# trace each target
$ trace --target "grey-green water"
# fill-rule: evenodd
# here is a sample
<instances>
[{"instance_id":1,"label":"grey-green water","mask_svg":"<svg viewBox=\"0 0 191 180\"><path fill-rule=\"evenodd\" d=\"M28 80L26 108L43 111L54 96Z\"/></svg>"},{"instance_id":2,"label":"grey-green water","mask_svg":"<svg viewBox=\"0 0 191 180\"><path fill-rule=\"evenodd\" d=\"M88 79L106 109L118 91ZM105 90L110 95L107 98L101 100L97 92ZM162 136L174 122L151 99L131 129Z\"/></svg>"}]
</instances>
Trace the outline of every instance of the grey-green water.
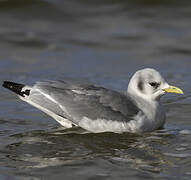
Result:
<instances>
[{"instance_id":1,"label":"grey-green water","mask_svg":"<svg viewBox=\"0 0 191 180\"><path fill-rule=\"evenodd\" d=\"M186 93L182 96L174 95L167 95L161 99L167 110L167 122L164 130L141 135L105 133L101 134L89 134L78 128L65 130L52 119L29 105L19 101L17 97L1 87L0 94L0 179L5 180L59 180L63 179L90 180L117 180L126 179L137 180L152 179L187 180L191 179L191 90L191 59L191 5L190 1L166 0L151 1L147 0L106 0L102 1L74 0L37 0L17 1L7 0L0 2L0 81L7 80L30 84L40 79L60 79L64 77L71 77L84 78L101 85L120 91L125 91L130 77L136 70L146 67L153 67L160 71L168 82L181 88Z\"/></svg>"}]
</instances>

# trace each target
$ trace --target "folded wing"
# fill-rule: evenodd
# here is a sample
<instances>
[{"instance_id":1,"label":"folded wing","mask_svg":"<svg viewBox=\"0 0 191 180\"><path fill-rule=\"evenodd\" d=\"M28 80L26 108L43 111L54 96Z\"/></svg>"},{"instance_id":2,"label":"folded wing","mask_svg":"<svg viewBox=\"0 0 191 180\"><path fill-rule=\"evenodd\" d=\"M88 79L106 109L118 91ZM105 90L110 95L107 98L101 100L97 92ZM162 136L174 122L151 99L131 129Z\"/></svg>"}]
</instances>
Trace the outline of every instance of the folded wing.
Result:
<instances>
[{"instance_id":1,"label":"folded wing","mask_svg":"<svg viewBox=\"0 0 191 180\"><path fill-rule=\"evenodd\" d=\"M42 110L45 109L59 116L67 119L75 125L81 126L91 131L91 123L93 123L94 129L98 128L99 129L101 125L100 123L116 122L121 123L127 122L133 119L133 117L140 111L131 99L131 98L118 92L101 87L89 84L83 84L73 81L48 81L38 82L34 85L30 91L30 94L27 101L32 105L36 104L36 107ZM84 127L84 120L89 124L88 127ZM104 126L108 126L105 123Z\"/></svg>"}]
</instances>

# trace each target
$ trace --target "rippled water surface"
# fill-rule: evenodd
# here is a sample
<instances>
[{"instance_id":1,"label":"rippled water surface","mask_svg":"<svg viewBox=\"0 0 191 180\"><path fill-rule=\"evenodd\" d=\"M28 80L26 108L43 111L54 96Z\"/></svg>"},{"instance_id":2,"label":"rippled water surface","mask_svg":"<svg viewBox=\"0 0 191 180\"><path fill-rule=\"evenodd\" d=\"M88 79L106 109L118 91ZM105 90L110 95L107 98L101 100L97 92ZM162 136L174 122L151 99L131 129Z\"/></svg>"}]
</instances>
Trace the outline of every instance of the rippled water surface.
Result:
<instances>
[{"instance_id":1,"label":"rippled water surface","mask_svg":"<svg viewBox=\"0 0 191 180\"><path fill-rule=\"evenodd\" d=\"M61 79L65 77L72 77L83 78L103 86L120 91L126 90L130 76L139 69L146 67L153 67L160 71L166 80L171 84L181 87L185 92L184 96L168 95L162 98L162 102L166 106L167 114L167 122L164 130L140 135L107 133L97 134L88 133L79 128L65 129L43 113L27 104L18 100L16 96L1 87L0 96L0 179L5 180L59 180L63 179L82 180L106 179L111 180L126 179L137 180L152 179L191 180L191 90L191 30L191 3L185 0L181 1L175 0L158 0L154 1L144 0L98 0L94 1L86 0L19 0L15 1L6 0L0 2L0 81L7 80L30 84L40 79Z\"/></svg>"}]
</instances>

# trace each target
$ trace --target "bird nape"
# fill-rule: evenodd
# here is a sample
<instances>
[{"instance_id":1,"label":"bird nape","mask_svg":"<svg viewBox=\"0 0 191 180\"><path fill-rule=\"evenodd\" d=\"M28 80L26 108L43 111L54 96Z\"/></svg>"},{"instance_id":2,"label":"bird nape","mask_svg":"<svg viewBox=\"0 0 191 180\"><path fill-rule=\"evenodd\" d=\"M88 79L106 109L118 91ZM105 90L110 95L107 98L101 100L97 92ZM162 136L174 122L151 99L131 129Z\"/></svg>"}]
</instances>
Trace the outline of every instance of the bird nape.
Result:
<instances>
[{"instance_id":1,"label":"bird nape","mask_svg":"<svg viewBox=\"0 0 191 180\"><path fill-rule=\"evenodd\" d=\"M68 128L74 126L78 126L83 128L90 132L98 133L103 132L112 132L121 133L126 132L139 133L152 131L163 127L165 122L165 112L164 108L160 102L160 97L167 93L172 93L183 94L183 91L179 88L169 85L156 70L149 68L148 68L137 71L131 78L129 83L126 95L113 90L87 83L81 83L75 80L67 79L56 81L42 81L36 82L33 86L29 86L8 81L4 81L3 87L7 88L17 94L19 98L41 110L52 117L62 125Z\"/></svg>"}]
</instances>

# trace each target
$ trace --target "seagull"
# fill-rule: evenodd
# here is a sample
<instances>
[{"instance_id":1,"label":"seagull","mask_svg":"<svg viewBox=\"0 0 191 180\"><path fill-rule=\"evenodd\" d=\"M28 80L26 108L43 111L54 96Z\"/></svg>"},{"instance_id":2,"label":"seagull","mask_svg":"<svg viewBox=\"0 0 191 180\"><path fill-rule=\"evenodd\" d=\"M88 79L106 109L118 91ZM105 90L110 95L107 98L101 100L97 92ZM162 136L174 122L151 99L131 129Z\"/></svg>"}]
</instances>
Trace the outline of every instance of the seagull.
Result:
<instances>
[{"instance_id":1,"label":"seagull","mask_svg":"<svg viewBox=\"0 0 191 180\"><path fill-rule=\"evenodd\" d=\"M20 99L28 103L44 112L53 118L64 127L69 128L74 126L78 126L90 132L95 133L107 132L122 133L126 132L135 133L139 133L148 132L163 128L165 121L165 110L160 102L160 98L167 93L172 93L183 94L183 91L179 88L168 84L162 77L158 71L150 68L146 68L136 72L131 78L127 89L127 93L122 94L122 93L89 83L82 83L71 79L55 81L38 81L33 86L29 86L8 81L4 81L3 86L16 93Z\"/></svg>"}]
</instances>

